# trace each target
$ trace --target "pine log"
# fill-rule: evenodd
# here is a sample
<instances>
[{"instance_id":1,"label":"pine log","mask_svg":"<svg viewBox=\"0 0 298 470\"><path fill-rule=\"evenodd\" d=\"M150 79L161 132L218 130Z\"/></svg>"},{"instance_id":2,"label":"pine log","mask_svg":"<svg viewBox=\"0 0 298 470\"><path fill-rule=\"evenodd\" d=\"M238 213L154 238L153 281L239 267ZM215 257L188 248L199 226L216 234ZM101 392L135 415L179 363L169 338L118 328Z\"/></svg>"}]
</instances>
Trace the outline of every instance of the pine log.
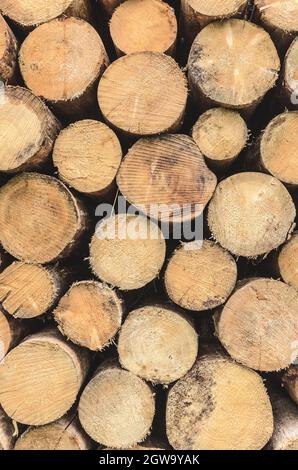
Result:
<instances>
[{"instance_id":1,"label":"pine log","mask_svg":"<svg viewBox=\"0 0 298 470\"><path fill-rule=\"evenodd\" d=\"M292 43L286 54L283 67L282 86L282 97L287 108L297 110L298 108L298 37Z\"/></svg>"},{"instance_id":2,"label":"pine log","mask_svg":"<svg viewBox=\"0 0 298 470\"><path fill-rule=\"evenodd\" d=\"M288 367L293 359L293 353L298 336L298 324L297 320L298 302L298 293L295 289L280 281L264 278L250 279L240 284L221 311L215 315L216 330L219 339L232 358L250 368L267 372L276 371Z\"/></svg>"},{"instance_id":3,"label":"pine log","mask_svg":"<svg viewBox=\"0 0 298 470\"><path fill-rule=\"evenodd\" d=\"M192 137L198 146L208 164L212 169L219 170L226 170L235 160L246 145L248 140L248 129L246 124L240 114L234 111L223 108L212 108L201 115L195 124L192 130Z\"/></svg>"},{"instance_id":4,"label":"pine log","mask_svg":"<svg viewBox=\"0 0 298 470\"><path fill-rule=\"evenodd\" d=\"M257 373L237 364L219 354L212 354L201 357L190 372L176 383L171 389L168 396L166 421L168 438L172 448L180 450L261 450L271 437L273 429L273 421L271 405L261 377Z\"/></svg>"},{"instance_id":5,"label":"pine log","mask_svg":"<svg viewBox=\"0 0 298 470\"><path fill-rule=\"evenodd\" d=\"M53 161L58 170L60 178L65 181L68 185L80 192L94 196L102 196L108 193L113 186L118 169L121 162L122 152L120 143L115 133L107 126L99 121L91 120L83 120L77 122L62 130L55 143L53 154Z\"/></svg>"},{"instance_id":6,"label":"pine log","mask_svg":"<svg viewBox=\"0 0 298 470\"><path fill-rule=\"evenodd\" d=\"M247 7L248 1L246 0L221 0L217 1L211 0L181 0L181 7L180 19L181 23L181 31L182 35L186 41L186 47L190 47L197 34L206 26L210 23L217 20L222 20L234 17L239 18L243 16Z\"/></svg>"},{"instance_id":7,"label":"pine log","mask_svg":"<svg viewBox=\"0 0 298 470\"><path fill-rule=\"evenodd\" d=\"M110 23L110 33L117 55L119 56L136 52L151 51L165 53L173 56L175 53L175 49L177 33L177 22L174 10L165 2L158 0L127 0L116 9L113 14Z\"/></svg>"},{"instance_id":8,"label":"pine log","mask_svg":"<svg viewBox=\"0 0 298 470\"><path fill-rule=\"evenodd\" d=\"M86 228L86 213L84 207L66 187L63 183L52 177L35 173L24 173L13 178L6 184L0 188L0 240L4 248L17 259L31 263L38 264L47 263L67 255L75 248Z\"/></svg>"},{"instance_id":9,"label":"pine log","mask_svg":"<svg viewBox=\"0 0 298 470\"><path fill-rule=\"evenodd\" d=\"M60 124L45 104L28 90L24 88L8 86L3 89L3 102L0 107L0 171L11 173L40 167L46 163L60 129Z\"/></svg>"},{"instance_id":10,"label":"pine log","mask_svg":"<svg viewBox=\"0 0 298 470\"><path fill-rule=\"evenodd\" d=\"M151 135L179 130L181 126L185 111L187 99L187 85L185 76L175 61L169 56L155 52L141 52L124 56L113 62L103 75L99 83L98 98L100 109L106 121L115 128L131 136Z\"/></svg>"},{"instance_id":11,"label":"pine log","mask_svg":"<svg viewBox=\"0 0 298 470\"><path fill-rule=\"evenodd\" d=\"M44 314L50 310L65 290L67 286L68 276L67 271L53 267L46 267L20 262L14 262L3 271L0 275L0 303L7 313L16 318L23 319L34 318Z\"/></svg>"},{"instance_id":12,"label":"pine log","mask_svg":"<svg viewBox=\"0 0 298 470\"><path fill-rule=\"evenodd\" d=\"M278 77L280 66L280 61L274 45L268 33L258 26L243 20L232 19L221 22L215 22L208 25L197 35L190 52L188 63L188 73L191 90L194 98L200 106L207 107L221 106L241 111L243 115L248 116L253 112L264 96L274 85Z\"/></svg>"},{"instance_id":13,"label":"pine log","mask_svg":"<svg viewBox=\"0 0 298 470\"><path fill-rule=\"evenodd\" d=\"M254 5L254 21L258 22L269 32L275 43L281 55L285 53L291 42L298 32L298 3L294 0L272 1L274 0L255 0Z\"/></svg>"},{"instance_id":14,"label":"pine log","mask_svg":"<svg viewBox=\"0 0 298 470\"><path fill-rule=\"evenodd\" d=\"M19 321L14 319L9 316L3 311L2 307L0 307L0 364L1 364L9 350L16 346L19 341L23 338L26 333L26 329L24 324Z\"/></svg>"},{"instance_id":15,"label":"pine log","mask_svg":"<svg viewBox=\"0 0 298 470\"><path fill-rule=\"evenodd\" d=\"M0 9L5 16L7 16L20 27L25 30L32 29L36 26L54 19L62 15L64 16L72 16L83 19L87 21L91 19L92 14L90 0L1 0Z\"/></svg>"},{"instance_id":16,"label":"pine log","mask_svg":"<svg viewBox=\"0 0 298 470\"><path fill-rule=\"evenodd\" d=\"M166 251L166 245L164 237L157 224L142 216L127 214L121 214L111 217L105 220L99 225L98 229L92 239L90 247L90 262L93 272L99 279L123 290L129 290L141 288L157 277L164 263Z\"/></svg>"},{"instance_id":17,"label":"pine log","mask_svg":"<svg viewBox=\"0 0 298 470\"><path fill-rule=\"evenodd\" d=\"M93 110L96 102L96 91L99 79L109 62L103 43L95 29L88 22L72 17L54 20L39 26L28 35L21 47L19 57L20 68L26 85L36 95L45 98L59 114L70 120L76 120L84 117Z\"/></svg>"},{"instance_id":18,"label":"pine log","mask_svg":"<svg viewBox=\"0 0 298 470\"><path fill-rule=\"evenodd\" d=\"M11 419L5 414L4 410L0 407L0 451L3 450L12 450L14 445L15 439L15 435L14 437L15 432L13 424Z\"/></svg>"},{"instance_id":19,"label":"pine log","mask_svg":"<svg viewBox=\"0 0 298 470\"><path fill-rule=\"evenodd\" d=\"M271 441L272 450L297 451L298 449L298 408L287 396L280 391L274 390L274 392L270 394L274 417L274 432Z\"/></svg>"},{"instance_id":20,"label":"pine log","mask_svg":"<svg viewBox=\"0 0 298 470\"><path fill-rule=\"evenodd\" d=\"M190 370L196 359L198 351L198 335L187 317L174 308L164 305L152 305L137 309L131 312L125 321L121 329L119 338L118 347L119 359L122 367L141 377L154 383L168 384L180 378Z\"/></svg>"},{"instance_id":21,"label":"pine log","mask_svg":"<svg viewBox=\"0 0 298 470\"><path fill-rule=\"evenodd\" d=\"M236 256L253 257L266 254L284 243L294 227L296 212L294 204L290 195L284 186L274 177L260 173L249 172L236 174L224 180L219 184L209 205L208 220L209 227L216 241Z\"/></svg>"},{"instance_id":22,"label":"pine log","mask_svg":"<svg viewBox=\"0 0 298 470\"><path fill-rule=\"evenodd\" d=\"M278 266L278 270L283 280L288 284L294 287L298 292L298 232L295 232L291 238L282 248L278 256L277 262Z\"/></svg>"},{"instance_id":23,"label":"pine log","mask_svg":"<svg viewBox=\"0 0 298 470\"><path fill-rule=\"evenodd\" d=\"M289 369L285 372L284 373L282 377L282 382L287 391L294 402L298 405L298 363L291 365ZM298 354L298 343L296 343L296 350Z\"/></svg>"},{"instance_id":24,"label":"pine log","mask_svg":"<svg viewBox=\"0 0 298 470\"><path fill-rule=\"evenodd\" d=\"M55 321L57 321L59 330L74 343L95 351L101 350L110 344L120 327L122 322L122 317L124 310L122 301L116 293L112 289L105 285L95 281L82 281L72 285L68 292L63 296L54 312Z\"/></svg>"},{"instance_id":25,"label":"pine log","mask_svg":"<svg viewBox=\"0 0 298 470\"><path fill-rule=\"evenodd\" d=\"M17 63L18 47L18 43L14 34L0 13L0 81L7 83L15 83L17 79Z\"/></svg>"},{"instance_id":26,"label":"pine log","mask_svg":"<svg viewBox=\"0 0 298 470\"><path fill-rule=\"evenodd\" d=\"M85 350L76 347L70 343L66 343L54 329L45 332L33 335L27 338L20 344L6 355L4 363L0 367L0 402L6 413L12 418L21 423L29 425L44 425L61 418L71 407L75 401L88 371L88 356Z\"/></svg>"},{"instance_id":27,"label":"pine log","mask_svg":"<svg viewBox=\"0 0 298 470\"><path fill-rule=\"evenodd\" d=\"M194 141L186 135L166 135L149 138L144 138L137 141L131 148L121 164L117 179L119 189L129 202L147 214L166 222L170 222L189 220L194 218L201 214L204 208L209 201L215 189L217 180L215 175L207 168L202 155ZM158 212L154 213L157 208Z\"/></svg>"},{"instance_id":28,"label":"pine log","mask_svg":"<svg viewBox=\"0 0 298 470\"><path fill-rule=\"evenodd\" d=\"M212 309L224 303L232 292L235 286L237 278L237 266L233 257L226 251L218 245L210 241L204 240L202 247L196 248L195 243L184 244L178 247L171 257L167 266L165 273L165 288L167 293L171 300L183 308L195 311L200 311Z\"/></svg>"},{"instance_id":29,"label":"pine log","mask_svg":"<svg viewBox=\"0 0 298 470\"><path fill-rule=\"evenodd\" d=\"M155 403L154 396L149 386L140 378L129 372L113 366L107 366L98 371L86 387L81 397L79 404L79 418L82 425L86 432L94 440L105 446L109 447L122 449L133 446L145 439L150 430L154 416L155 410Z\"/></svg>"},{"instance_id":30,"label":"pine log","mask_svg":"<svg viewBox=\"0 0 298 470\"><path fill-rule=\"evenodd\" d=\"M71 413L57 421L47 425L35 427L31 426L17 439L14 450L21 451L61 451L70 450L72 451L87 450L91 449L91 441L82 429L78 419Z\"/></svg>"}]
</instances>

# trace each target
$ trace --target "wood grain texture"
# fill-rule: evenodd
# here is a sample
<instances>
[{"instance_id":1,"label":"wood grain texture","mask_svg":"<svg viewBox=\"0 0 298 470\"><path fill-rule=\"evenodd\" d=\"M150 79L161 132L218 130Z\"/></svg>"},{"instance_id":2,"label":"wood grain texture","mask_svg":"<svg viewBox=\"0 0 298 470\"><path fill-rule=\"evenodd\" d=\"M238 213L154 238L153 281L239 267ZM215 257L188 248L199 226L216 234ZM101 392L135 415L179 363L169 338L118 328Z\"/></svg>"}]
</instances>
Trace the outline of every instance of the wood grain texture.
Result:
<instances>
[{"instance_id":1,"label":"wood grain texture","mask_svg":"<svg viewBox=\"0 0 298 470\"><path fill-rule=\"evenodd\" d=\"M16 38L14 34L0 13L0 80L6 83L16 83L18 73L17 68L18 43Z\"/></svg>"}]
</instances>

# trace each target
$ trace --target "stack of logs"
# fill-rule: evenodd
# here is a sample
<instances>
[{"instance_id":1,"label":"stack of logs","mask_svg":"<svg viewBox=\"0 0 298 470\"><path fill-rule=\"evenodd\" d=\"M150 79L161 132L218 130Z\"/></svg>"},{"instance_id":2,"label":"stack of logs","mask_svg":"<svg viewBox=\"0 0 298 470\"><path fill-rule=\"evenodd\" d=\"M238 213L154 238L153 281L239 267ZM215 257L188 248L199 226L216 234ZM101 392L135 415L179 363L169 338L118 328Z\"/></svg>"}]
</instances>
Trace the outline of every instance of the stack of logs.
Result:
<instances>
[{"instance_id":1,"label":"stack of logs","mask_svg":"<svg viewBox=\"0 0 298 470\"><path fill-rule=\"evenodd\" d=\"M298 450L298 234L295 230L298 180L298 1L246 0L183 0L169 4L160 0L0 0L0 42L0 449L165 449ZM183 225L203 221L204 240L173 236L178 221L177 206L189 208L182 216ZM136 211L105 213L123 197ZM153 215L152 207L162 207Z\"/></svg>"}]
</instances>

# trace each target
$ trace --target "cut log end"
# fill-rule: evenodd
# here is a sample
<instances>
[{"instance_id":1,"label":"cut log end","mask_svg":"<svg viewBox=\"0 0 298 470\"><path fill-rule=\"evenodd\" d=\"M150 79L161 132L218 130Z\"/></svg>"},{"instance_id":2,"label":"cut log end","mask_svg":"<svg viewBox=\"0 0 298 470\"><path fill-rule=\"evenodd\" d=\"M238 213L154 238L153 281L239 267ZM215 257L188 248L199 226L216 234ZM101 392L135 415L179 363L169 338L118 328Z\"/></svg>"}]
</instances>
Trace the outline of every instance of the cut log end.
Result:
<instances>
[{"instance_id":1,"label":"cut log end","mask_svg":"<svg viewBox=\"0 0 298 470\"><path fill-rule=\"evenodd\" d=\"M3 451L11 450L13 449L15 438L14 433L15 435L15 430L12 421L5 413L1 407L0 408L0 451L5 450Z\"/></svg>"},{"instance_id":2,"label":"cut log end","mask_svg":"<svg viewBox=\"0 0 298 470\"><path fill-rule=\"evenodd\" d=\"M298 364L294 365L291 365L289 369L283 374L282 379L283 384L293 401L298 405Z\"/></svg>"},{"instance_id":3,"label":"cut log end","mask_svg":"<svg viewBox=\"0 0 298 470\"><path fill-rule=\"evenodd\" d=\"M17 64L18 44L16 39L12 31L6 22L0 14L0 80L7 83L11 83L15 82L17 73Z\"/></svg>"},{"instance_id":4,"label":"cut log end","mask_svg":"<svg viewBox=\"0 0 298 470\"><path fill-rule=\"evenodd\" d=\"M249 172L236 174L222 181L217 187L209 206L208 219L209 227L215 239L224 247L236 256L255 257L266 254L279 246L287 240L289 234L294 227L296 212L294 204L290 195L284 186L274 177L260 173Z\"/></svg>"},{"instance_id":5,"label":"cut log end","mask_svg":"<svg viewBox=\"0 0 298 470\"><path fill-rule=\"evenodd\" d=\"M8 86L1 90L1 95L3 99L0 109L0 171L7 172L16 172L41 166L46 162L52 149L55 140L60 130L60 125L52 113L42 101L25 88Z\"/></svg>"},{"instance_id":6,"label":"cut log end","mask_svg":"<svg viewBox=\"0 0 298 470\"><path fill-rule=\"evenodd\" d=\"M24 333L24 327L17 321L11 318L3 312L3 311L0 307L0 365L3 360L5 356L11 348L15 346L18 341L20 340Z\"/></svg>"},{"instance_id":7,"label":"cut log end","mask_svg":"<svg viewBox=\"0 0 298 470\"><path fill-rule=\"evenodd\" d=\"M58 170L60 177L73 188L83 193L99 196L107 193L112 186L121 161L122 152L120 143L115 133L104 124L98 121L92 120L83 120L71 125L60 133L55 143L53 155L53 161Z\"/></svg>"},{"instance_id":8,"label":"cut log end","mask_svg":"<svg viewBox=\"0 0 298 470\"><path fill-rule=\"evenodd\" d=\"M291 45L287 52L285 59L283 73L283 87L284 97L286 101L286 105L291 109L297 109L298 107L298 59L298 37L291 44Z\"/></svg>"},{"instance_id":9,"label":"cut log end","mask_svg":"<svg viewBox=\"0 0 298 470\"><path fill-rule=\"evenodd\" d=\"M155 411L155 406L153 393L147 384L140 378L127 371L112 367L99 371L89 383L82 394L79 405L79 417L82 425L86 432L96 441L103 445L109 447L122 449L133 446L145 439L149 432L151 427Z\"/></svg>"},{"instance_id":10,"label":"cut log end","mask_svg":"<svg viewBox=\"0 0 298 470\"><path fill-rule=\"evenodd\" d=\"M192 136L205 158L208 164L213 168L220 170L226 169L237 157L244 148L248 139L248 130L245 122L239 113L222 108L214 108L203 113L196 123L192 131Z\"/></svg>"},{"instance_id":11,"label":"cut log end","mask_svg":"<svg viewBox=\"0 0 298 470\"><path fill-rule=\"evenodd\" d=\"M276 371L287 367L292 363L295 342L298 336L297 314L298 304L298 294L296 290L280 281L261 278L247 281L237 289L224 306L221 313L215 316L217 334L219 339L230 355L234 359L250 368L268 372Z\"/></svg>"},{"instance_id":12,"label":"cut log end","mask_svg":"<svg viewBox=\"0 0 298 470\"><path fill-rule=\"evenodd\" d=\"M198 338L195 330L186 317L171 307L152 305L132 311L129 315L121 329L119 338L118 349L120 361L121 365L135 374L154 383L168 384L178 379L187 373L193 365L196 359L198 350Z\"/></svg>"},{"instance_id":13,"label":"cut log end","mask_svg":"<svg viewBox=\"0 0 298 470\"><path fill-rule=\"evenodd\" d=\"M85 351L76 349L71 345L61 340L56 333L32 335L6 355L4 364L0 367L1 404L8 416L23 424L34 425L40 425L47 424L63 416L73 404L76 398L86 374L87 370L86 356Z\"/></svg>"},{"instance_id":14,"label":"cut log end","mask_svg":"<svg viewBox=\"0 0 298 470\"><path fill-rule=\"evenodd\" d=\"M175 49L175 45L177 33L177 23L174 11L169 5L159 0L128 0L121 4L115 11L110 22L110 32L117 54L122 55L137 52L150 51L173 54Z\"/></svg>"},{"instance_id":15,"label":"cut log end","mask_svg":"<svg viewBox=\"0 0 298 470\"><path fill-rule=\"evenodd\" d=\"M227 359L215 355L202 357L190 372L173 386L169 393L167 404L167 435L170 443L176 450L261 450L270 438L273 430L273 421L271 405L262 380L258 374Z\"/></svg>"},{"instance_id":16,"label":"cut log end","mask_svg":"<svg viewBox=\"0 0 298 470\"><path fill-rule=\"evenodd\" d=\"M130 135L150 135L177 130L181 125L185 110L187 98L187 89L186 78L175 61L166 55L154 52L143 52L132 54L122 57L116 61L107 69L99 83L98 96L99 105L105 120L116 128Z\"/></svg>"},{"instance_id":17,"label":"cut log end","mask_svg":"<svg viewBox=\"0 0 298 470\"><path fill-rule=\"evenodd\" d=\"M196 311L208 310L216 307L224 303L231 293L235 286L237 278L237 266L235 261L232 256L218 245L209 241L204 241L202 247L198 249L192 243L183 245L176 250L170 259L165 274L165 287L170 299L183 308Z\"/></svg>"},{"instance_id":18,"label":"cut log end","mask_svg":"<svg viewBox=\"0 0 298 470\"><path fill-rule=\"evenodd\" d=\"M0 240L5 249L15 257L21 260L36 264L49 262L68 253L85 229L86 217L81 206L67 188L59 181L52 177L33 173L25 173L11 179L8 183L0 188Z\"/></svg>"},{"instance_id":19,"label":"cut log end","mask_svg":"<svg viewBox=\"0 0 298 470\"><path fill-rule=\"evenodd\" d=\"M131 147L127 155L122 162L117 178L117 183L120 190L129 202L148 214L165 222L179 222L197 217L202 211L210 199L215 189L217 180L215 175L207 168L200 150L191 138L185 135L168 135L159 137L141 139ZM157 208L157 213L153 213Z\"/></svg>"},{"instance_id":20,"label":"cut log end","mask_svg":"<svg viewBox=\"0 0 298 470\"><path fill-rule=\"evenodd\" d=\"M122 301L112 289L98 282L92 281L83 281L73 285L60 301L54 313L55 319L58 323L59 329L65 336L75 343L81 346L95 351L101 350L109 344L112 340L121 326L123 311Z\"/></svg>"},{"instance_id":21,"label":"cut log end","mask_svg":"<svg viewBox=\"0 0 298 470\"><path fill-rule=\"evenodd\" d=\"M206 104L212 104L242 110L249 114L273 86L277 80L280 68L280 61L274 45L268 33L254 24L243 20L232 19L221 22L211 23L198 34L192 46L188 63L190 86L196 99L206 101Z\"/></svg>"},{"instance_id":22,"label":"cut log end","mask_svg":"<svg viewBox=\"0 0 298 470\"><path fill-rule=\"evenodd\" d=\"M273 390L270 394L274 417L274 432L271 441L272 450L287 451L298 451L298 430L297 426L298 418L298 410L297 405L292 402L288 397L279 390Z\"/></svg>"},{"instance_id":23,"label":"cut log end","mask_svg":"<svg viewBox=\"0 0 298 470\"><path fill-rule=\"evenodd\" d=\"M284 245L278 257L278 266L279 272L283 280L288 284L294 287L298 292L298 234L296 231L291 239Z\"/></svg>"},{"instance_id":24,"label":"cut log end","mask_svg":"<svg viewBox=\"0 0 298 470\"><path fill-rule=\"evenodd\" d=\"M98 278L107 283L123 290L129 290L141 288L157 277L163 265L165 259L166 247L165 241L161 231L155 223L142 216L122 214L110 217L102 222L92 239L90 247L90 263L93 271Z\"/></svg>"}]
</instances>

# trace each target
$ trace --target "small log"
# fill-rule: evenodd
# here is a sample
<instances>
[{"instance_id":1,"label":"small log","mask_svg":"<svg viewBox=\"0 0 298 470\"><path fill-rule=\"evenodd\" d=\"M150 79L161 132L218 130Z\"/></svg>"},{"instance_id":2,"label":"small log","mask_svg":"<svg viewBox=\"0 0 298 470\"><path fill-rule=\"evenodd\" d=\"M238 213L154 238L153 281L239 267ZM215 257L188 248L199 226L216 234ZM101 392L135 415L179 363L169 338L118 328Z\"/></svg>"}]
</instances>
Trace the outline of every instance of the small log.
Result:
<instances>
[{"instance_id":1,"label":"small log","mask_svg":"<svg viewBox=\"0 0 298 470\"><path fill-rule=\"evenodd\" d=\"M288 284L294 287L298 292L298 232L295 232L291 238L282 248L278 256L277 262L278 266L278 270L283 280Z\"/></svg>"},{"instance_id":2,"label":"small log","mask_svg":"<svg viewBox=\"0 0 298 470\"><path fill-rule=\"evenodd\" d=\"M99 121L91 120L83 120L70 125L60 133L55 143L53 154L53 161L58 170L59 176L63 180L70 186L80 192L94 196L102 196L108 193L111 188L113 188L117 171L121 162L122 152L120 143L115 133L107 126Z\"/></svg>"},{"instance_id":3,"label":"small log","mask_svg":"<svg viewBox=\"0 0 298 470\"><path fill-rule=\"evenodd\" d=\"M155 410L155 403L154 396L149 386L140 378L129 372L113 366L108 366L98 371L86 387L82 394L79 404L79 418L82 425L86 432L94 440L107 447L123 449L133 446L145 439L149 432L153 421Z\"/></svg>"},{"instance_id":4,"label":"small log","mask_svg":"<svg viewBox=\"0 0 298 470\"><path fill-rule=\"evenodd\" d=\"M119 56L136 52L151 51L165 53L173 56L175 53L175 49L177 33L177 22L174 10L165 2L158 0L127 0L116 9L113 14L110 23L110 33L117 55Z\"/></svg>"},{"instance_id":5,"label":"small log","mask_svg":"<svg viewBox=\"0 0 298 470\"><path fill-rule=\"evenodd\" d=\"M91 449L91 441L82 429L78 419L71 413L53 423L47 425L35 427L31 426L17 439L14 450L21 451L61 451L70 450L72 451L87 450Z\"/></svg>"},{"instance_id":6,"label":"small log","mask_svg":"<svg viewBox=\"0 0 298 470\"><path fill-rule=\"evenodd\" d=\"M55 330L33 335L27 338L10 352L6 355L4 363L0 368L1 404L8 416L23 424L32 425L42 425L47 424L60 418L70 409L77 397L88 370L88 358L86 350L79 349L70 343L66 343Z\"/></svg>"},{"instance_id":7,"label":"small log","mask_svg":"<svg viewBox=\"0 0 298 470\"><path fill-rule=\"evenodd\" d=\"M3 450L12 450L14 445L15 439L15 430L11 419L5 414L4 410L0 407L0 451Z\"/></svg>"},{"instance_id":8,"label":"small log","mask_svg":"<svg viewBox=\"0 0 298 470\"><path fill-rule=\"evenodd\" d=\"M209 166L213 169L221 171L227 169L235 160L247 144L248 138L248 129L246 124L240 114L234 111L223 108L212 108L201 115L195 124L192 130L192 137L198 146Z\"/></svg>"},{"instance_id":9,"label":"small log","mask_svg":"<svg viewBox=\"0 0 298 470\"><path fill-rule=\"evenodd\" d=\"M15 83L17 79L17 63L18 47L18 43L14 34L2 16L0 14L0 81L7 83Z\"/></svg>"},{"instance_id":10,"label":"small log","mask_svg":"<svg viewBox=\"0 0 298 470\"><path fill-rule=\"evenodd\" d=\"M272 438L270 442L273 450L296 451L298 450L298 408L287 396L280 391L274 390L270 395L273 409L274 419L274 430Z\"/></svg>"},{"instance_id":11,"label":"small log","mask_svg":"<svg viewBox=\"0 0 298 470\"><path fill-rule=\"evenodd\" d=\"M164 237L157 224L142 216L126 214L120 214L106 219L99 225L98 229L92 239L90 247L90 261L91 267L95 275L104 282L117 287L123 290L139 289L147 284L157 277L164 263L166 251L166 245Z\"/></svg>"},{"instance_id":12,"label":"small log","mask_svg":"<svg viewBox=\"0 0 298 470\"><path fill-rule=\"evenodd\" d=\"M10 317L3 311L2 307L0 307L0 364L2 363L5 357L9 350L13 348L22 338L26 334L26 330L24 326L21 322Z\"/></svg>"},{"instance_id":13,"label":"small log","mask_svg":"<svg viewBox=\"0 0 298 470\"><path fill-rule=\"evenodd\" d=\"M98 99L101 111L106 121L115 128L131 136L151 135L175 131L181 127L187 100L187 85L185 76L175 61L171 57L155 52L142 52L122 57L111 64L99 82Z\"/></svg>"},{"instance_id":14,"label":"small log","mask_svg":"<svg viewBox=\"0 0 298 470\"><path fill-rule=\"evenodd\" d=\"M286 106L290 109L298 110L298 37L292 43L290 47L287 52L284 62L283 68L282 93L282 97Z\"/></svg>"},{"instance_id":15,"label":"small log","mask_svg":"<svg viewBox=\"0 0 298 470\"><path fill-rule=\"evenodd\" d=\"M67 119L72 120L81 119L93 111L96 100L96 91L99 79L109 62L104 46L100 37L93 27L85 21L73 17L54 20L37 27L27 37L21 47L19 57L20 68L26 85L34 94L47 100L57 112Z\"/></svg>"},{"instance_id":16,"label":"small log","mask_svg":"<svg viewBox=\"0 0 298 470\"><path fill-rule=\"evenodd\" d=\"M66 289L68 278L68 273L64 270L53 267L46 267L20 262L14 262L3 271L0 275L0 303L7 313L15 318L24 319L35 318L48 312Z\"/></svg>"},{"instance_id":17,"label":"small log","mask_svg":"<svg viewBox=\"0 0 298 470\"><path fill-rule=\"evenodd\" d=\"M258 22L269 32L275 43L281 55L284 55L298 31L298 3L294 0L279 1L265 0L255 0L254 5L254 21Z\"/></svg>"},{"instance_id":18,"label":"small log","mask_svg":"<svg viewBox=\"0 0 298 470\"><path fill-rule=\"evenodd\" d=\"M200 311L212 309L224 303L232 292L235 286L237 278L237 265L233 257L226 251L218 245L210 241L204 240L202 247L196 248L196 243L183 244L174 252L170 259L165 272L165 288L167 293L171 300L183 308L195 311Z\"/></svg>"},{"instance_id":19,"label":"small log","mask_svg":"<svg viewBox=\"0 0 298 470\"><path fill-rule=\"evenodd\" d=\"M236 256L255 257L266 254L286 241L294 226L296 211L292 198L284 186L274 177L260 173L244 172L232 176L224 180L219 184L209 205L208 218L209 228L216 241Z\"/></svg>"},{"instance_id":20,"label":"small log","mask_svg":"<svg viewBox=\"0 0 298 470\"><path fill-rule=\"evenodd\" d=\"M119 338L118 347L119 359L122 367L141 377L154 383L168 384L180 378L190 370L196 359L198 351L198 336L189 319L174 308L160 305L152 305L137 309L131 312L125 321L121 329Z\"/></svg>"},{"instance_id":21,"label":"small log","mask_svg":"<svg viewBox=\"0 0 298 470\"><path fill-rule=\"evenodd\" d=\"M188 221L200 215L210 199L215 189L217 181L216 177L207 167L200 151L195 143L188 135L166 135L150 138L143 138L136 142L131 148L121 164L117 179L117 183L121 192L129 202L147 214L164 222ZM157 208L158 212L154 213Z\"/></svg>"},{"instance_id":22,"label":"small log","mask_svg":"<svg viewBox=\"0 0 298 470\"><path fill-rule=\"evenodd\" d=\"M298 337L298 324L297 320L298 302L298 293L295 289L280 281L262 278L248 280L240 285L229 299L221 311L215 315L216 330L219 339L232 358L246 366L258 370L268 372L276 371L288 367L292 362L295 343Z\"/></svg>"},{"instance_id":23,"label":"small log","mask_svg":"<svg viewBox=\"0 0 298 470\"><path fill-rule=\"evenodd\" d=\"M0 141L0 171L9 173L22 171L28 169L40 168L47 162L55 140L60 130L60 124L45 104L28 90L24 88L8 86L1 91L3 99L0 108L0 124L1 128Z\"/></svg>"},{"instance_id":24,"label":"small log","mask_svg":"<svg viewBox=\"0 0 298 470\"><path fill-rule=\"evenodd\" d=\"M287 391L294 402L298 405L298 364L294 364L290 366L290 368L286 371L285 371L282 377L282 382ZM298 356L298 342L296 345L296 350Z\"/></svg>"},{"instance_id":25,"label":"small log","mask_svg":"<svg viewBox=\"0 0 298 470\"><path fill-rule=\"evenodd\" d=\"M192 46L188 62L188 75L191 89L194 98L202 107L207 108L221 106L238 110L247 117L252 113L268 91L275 85L280 69L280 61L274 45L268 33L256 25L243 20L232 19L221 22L214 22L205 27L197 36Z\"/></svg>"},{"instance_id":26,"label":"small log","mask_svg":"<svg viewBox=\"0 0 298 470\"><path fill-rule=\"evenodd\" d=\"M171 389L168 396L166 422L168 439L173 448L179 450L261 450L271 437L273 429L273 421L271 405L265 387L261 378L257 373L237 364L230 360L218 354L211 354L201 357L190 372L176 383Z\"/></svg>"},{"instance_id":27,"label":"small log","mask_svg":"<svg viewBox=\"0 0 298 470\"><path fill-rule=\"evenodd\" d=\"M50 21L62 15L64 16L72 16L84 19L86 21L91 20L92 14L90 0L24 0L2 0L1 3L0 9L5 16L7 16L22 29L29 30L39 25Z\"/></svg>"},{"instance_id":28,"label":"small log","mask_svg":"<svg viewBox=\"0 0 298 470\"><path fill-rule=\"evenodd\" d=\"M50 262L67 255L75 248L86 228L86 213L84 207L66 187L63 183L52 177L35 173L24 173L13 178L0 189L0 240L4 248L17 259L36 264L42 264Z\"/></svg>"},{"instance_id":29,"label":"small log","mask_svg":"<svg viewBox=\"0 0 298 470\"><path fill-rule=\"evenodd\" d=\"M84 281L73 284L66 294L63 296L54 312L55 321L57 321L59 330L74 343L95 351L101 350L110 344L120 327L122 322L122 316L124 311L123 304L117 293L107 286L95 281Z\"/></svg>"}]
</instances>

